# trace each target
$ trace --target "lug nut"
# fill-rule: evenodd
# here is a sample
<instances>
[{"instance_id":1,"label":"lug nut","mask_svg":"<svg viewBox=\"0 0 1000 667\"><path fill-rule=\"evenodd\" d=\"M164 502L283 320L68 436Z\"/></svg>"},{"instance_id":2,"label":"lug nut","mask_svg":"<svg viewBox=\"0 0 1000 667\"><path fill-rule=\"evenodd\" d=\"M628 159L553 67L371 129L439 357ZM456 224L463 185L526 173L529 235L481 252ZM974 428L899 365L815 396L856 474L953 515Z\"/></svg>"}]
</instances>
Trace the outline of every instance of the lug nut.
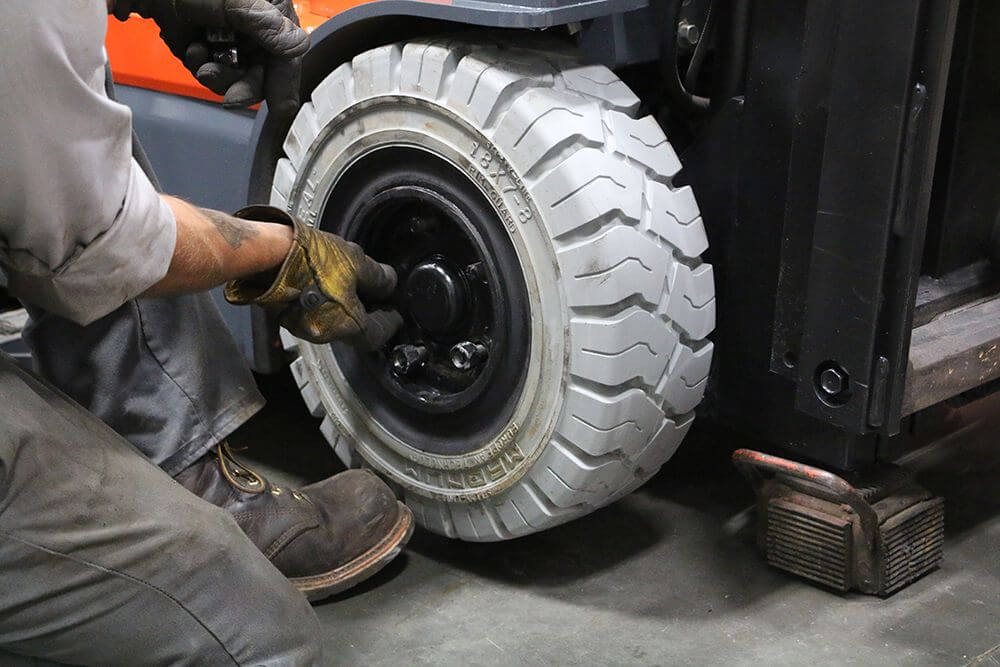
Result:
<instances>
[{"instance_id":1,"label":"lug nut","mask_svg":"<svg viewBox=\"0 0 1000 667\"><path fill-rule=\"evenodd\" d=\"M484 345L468 341L464 341L454 345L450 351L450 359L453 366L459 370L468 370L480 364L488 358L488 350Z\"/></svg>"},{"instance_id":2,"label":"lug nut","mask_svg":"<svg viewBox=\"0 0 1000 667\"><path fill-rule=\"evenodd\" d=\"M393 372L398 375L408 375L423 366L429 357L427 349L423 346L406 344L402 344L395 347L392 352L391 363Z\"/></svg>"}]
</instances>

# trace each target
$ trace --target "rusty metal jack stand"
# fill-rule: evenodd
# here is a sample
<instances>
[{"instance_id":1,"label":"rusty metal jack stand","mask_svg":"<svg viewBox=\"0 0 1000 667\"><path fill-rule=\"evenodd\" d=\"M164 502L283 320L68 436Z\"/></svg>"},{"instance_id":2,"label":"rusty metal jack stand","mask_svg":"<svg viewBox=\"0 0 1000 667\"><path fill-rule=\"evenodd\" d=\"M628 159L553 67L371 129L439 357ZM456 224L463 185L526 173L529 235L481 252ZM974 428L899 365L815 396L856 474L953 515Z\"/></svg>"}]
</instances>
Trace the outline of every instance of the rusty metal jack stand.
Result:
<instances>
[{"instance_id":1,"label":"rusty metal jack stand","mask_svg":"<svg viewBox=\"0 0 1000 667\"><path fill-rule=\"evenodd\" d=\"M733 463L753 484L758 500L758 545L769 564L842 591L855 590L884 597L892 594L938 566L943 556L944 501L916 484L904 469L886 463L863 482L855 485L825 470L748 449L740 449L733 453Z\"/></svg>"}]
</instances>

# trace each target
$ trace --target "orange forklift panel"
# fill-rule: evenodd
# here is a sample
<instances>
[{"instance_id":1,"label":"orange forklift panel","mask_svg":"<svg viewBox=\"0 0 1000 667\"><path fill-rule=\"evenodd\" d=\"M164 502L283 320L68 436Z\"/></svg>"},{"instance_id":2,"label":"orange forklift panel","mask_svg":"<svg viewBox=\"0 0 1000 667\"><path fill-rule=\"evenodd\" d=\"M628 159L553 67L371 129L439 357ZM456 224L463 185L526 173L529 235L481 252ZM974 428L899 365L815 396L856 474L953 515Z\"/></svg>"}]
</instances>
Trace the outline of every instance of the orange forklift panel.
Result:
<instances>
[{"instance_id":1,"label":"orange forklift panel","mask_svg":"<svg viewBox=\"0 0 1000 667\"><path fill-rule=\"evenodd\" d=\"M134 15L127 21L122 23L109 15L106 45L115 81L120 84L155 90L178 95L213 101L221 101L220 97L203 88L172 54L159 38L159 29L153 21ZM310 33L330 17L370 0L300 0L294 4L302 26Z\"/></svg>"}]
</instances>

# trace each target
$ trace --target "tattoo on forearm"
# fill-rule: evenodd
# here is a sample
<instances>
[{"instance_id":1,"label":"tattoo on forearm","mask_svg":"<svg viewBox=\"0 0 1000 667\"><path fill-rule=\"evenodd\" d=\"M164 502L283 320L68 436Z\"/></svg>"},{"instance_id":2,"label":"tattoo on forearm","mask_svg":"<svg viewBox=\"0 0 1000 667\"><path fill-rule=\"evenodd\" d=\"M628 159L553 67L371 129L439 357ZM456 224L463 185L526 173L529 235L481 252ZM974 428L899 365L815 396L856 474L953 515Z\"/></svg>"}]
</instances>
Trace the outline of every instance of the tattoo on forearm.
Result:
<instances>
[{"instance_id":1,"label":"tattoo on forearm","mask_svg":"<svg viewBox=\"0 0 1000 667\"><path fill-rule=\"evenodd\" d=\"M212 222L221 236L233 250L238 249L244 241L257 236L260 232L253 223L244 221L211 209L201 209L202 213Z\"/></svg>"}]
</instances>

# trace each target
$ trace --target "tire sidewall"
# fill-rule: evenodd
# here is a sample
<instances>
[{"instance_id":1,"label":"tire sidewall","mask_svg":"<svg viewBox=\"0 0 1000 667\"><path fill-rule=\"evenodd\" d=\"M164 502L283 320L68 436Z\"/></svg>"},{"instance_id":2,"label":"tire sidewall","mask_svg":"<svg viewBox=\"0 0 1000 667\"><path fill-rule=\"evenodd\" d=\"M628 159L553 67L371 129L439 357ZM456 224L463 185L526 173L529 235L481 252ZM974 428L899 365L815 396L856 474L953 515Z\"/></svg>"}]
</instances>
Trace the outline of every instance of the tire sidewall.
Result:
<instances>
[{"instance_id":1,"label":"tire sidewall","mask_svg":"<svg viewBox=\"0 0 1000 667\"><path fill-rule=\"evenodd\" d=\"M507 490L521 479L548 444L559 418L566 389L568 361L568 316L553 247L529 188L500 148L462 116L435 102L414 96L384 95L355 103L334 117L316 136L297 172L287 204L288 211L312 225L323 219L324 208L337 205L327 197L352 163L384 147L404 145L427 150L452 164L489 199L513 244L527 289L530 318L530 345L525 378L511 418L491 440L475 451L461 456L431 455L399 440L375 420L350 387L329 345L300 344L302 359L324 379L319 384L320 398L335 426L367 462L409 492L445 501L478 502Z\"/></svg>"}]
</instances>

